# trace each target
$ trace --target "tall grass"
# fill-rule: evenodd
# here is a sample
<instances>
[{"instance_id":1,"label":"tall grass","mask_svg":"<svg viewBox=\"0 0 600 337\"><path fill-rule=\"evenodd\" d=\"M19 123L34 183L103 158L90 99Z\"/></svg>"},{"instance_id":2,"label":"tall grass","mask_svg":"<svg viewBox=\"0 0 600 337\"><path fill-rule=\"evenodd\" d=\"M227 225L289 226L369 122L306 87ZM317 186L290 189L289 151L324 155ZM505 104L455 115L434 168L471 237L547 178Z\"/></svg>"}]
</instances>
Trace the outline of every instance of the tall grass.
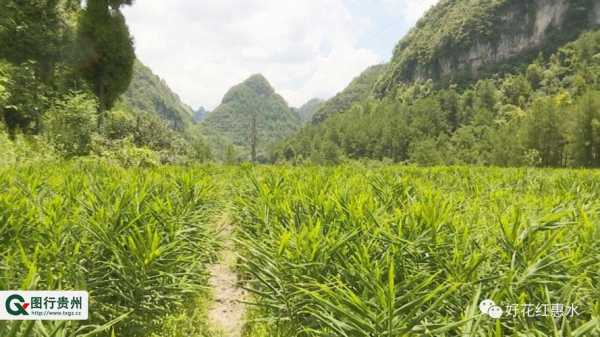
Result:
<instances>
[{"instance_id":1,"label":"tall grass","mask_svg":"<svg viewBox=\"0 0 600 337\"><path fill-rule=\"evenodd\" d=\"M91 320L83 323L32 323L0 322L0 336L86 336L90 335L147 336L161 328L167 317L193 308L197 296L205 290L207 282L206 264L214 259L217 243L209 221L216 211L219 194L211 173L203 169L165 168L150 170L126 170L102 164L76 163L42 167L36 166L0 169L0 289L44 289L89 290L91 297L90 310Z\"/></svg>"},{"instance_id":2,"label":"tall grass","mask_svg":"<svg viewBox=\"0 0 600 337\"><path fill-rule=\"evenodd\" d=\"M379 336L600 336L600 172L514 169L441 168L424 169L392 167L370 170L350 166L337 168L266 168L248 171L247 183L235 200L237 221L240 225L239 244L243 256L240 264L259 308L255 331L263 331L264 336ZM480 313L478 303L488 297L501 304L574 304L582 314L571 318L551 318L505 317L496 321Z\"/></svg>"}]
</instances>

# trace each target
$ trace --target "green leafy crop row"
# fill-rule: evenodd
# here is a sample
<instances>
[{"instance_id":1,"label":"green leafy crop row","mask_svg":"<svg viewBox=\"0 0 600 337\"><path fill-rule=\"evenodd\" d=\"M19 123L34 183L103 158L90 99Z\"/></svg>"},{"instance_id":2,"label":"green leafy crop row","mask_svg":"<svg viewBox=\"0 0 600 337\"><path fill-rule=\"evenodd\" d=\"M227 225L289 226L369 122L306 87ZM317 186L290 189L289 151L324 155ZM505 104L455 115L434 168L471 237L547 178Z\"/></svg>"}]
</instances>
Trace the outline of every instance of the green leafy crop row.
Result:
<instances>
[{"instance_id":1,"label":"green leafy crop row","mask_svg":"<svg viewBox=\"0 0 600 337\"><path fill-rule=\"evenodd\" d=\"M236 204L237 220L240 226L239 245L243 256L241 266L258 308L252 336L365 336L594 336L599 334L600 295L600 205L599 200L600 178L599 172L514 169L442 168L425 169L396 167L373 169L348 166L335 168L268 168L249 171L247 185L240 189ZM564 318L504 317L498 321L481 314L477 305L488 297L501 304L540 304L559 303L575 305L581 315Z\"/></svg>"},{"instance_id":2,"label":"green leafy crop row","mask_svg":"<svg viewBox=\"0 0 600 337\"><path fill-rule=\"evenodd\" d=\"M193 309L194 301L205 289L208 275L206 265L214 259L218 244L208 221L214 214L218 193L210 173L202 169L164 168L152 170L125 170L114 166L86 163L48 165L42 169L38 166L22 166L18 168L0 168L0 289L40 289L88 290L91 296L90 311L91 320L82 325L71 322L50 324L34 323L0 322L0 336L54 336L58 337L98 335L147 336L161 328L168 317Z\"/></svg>"}]
</instances>

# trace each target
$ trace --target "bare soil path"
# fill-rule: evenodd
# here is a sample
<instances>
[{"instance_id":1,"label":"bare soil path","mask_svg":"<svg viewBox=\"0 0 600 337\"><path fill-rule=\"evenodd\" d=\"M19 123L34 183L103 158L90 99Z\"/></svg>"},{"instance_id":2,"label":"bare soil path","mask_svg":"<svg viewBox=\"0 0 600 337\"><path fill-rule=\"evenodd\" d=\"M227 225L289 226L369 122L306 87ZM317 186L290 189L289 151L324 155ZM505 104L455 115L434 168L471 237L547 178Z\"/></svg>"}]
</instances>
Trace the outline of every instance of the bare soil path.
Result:
<instances>
[{"instance_id":1,"label":"bare soil path","mask_svg":"<svg viewBox=\"0 0 600 337\"><path fill-rule=\"evenodd\" d=\"M230 217L225 213L219 221L217 226L224 244L219 262L210 267L211 278L209 282L213 290L213 302L208 311L208 316L211 326L222 332L223 337L241 337L245 310L244 304L242 302L246 296L246 292L238 286L238 276L234 269L237 257L233 240L233 228Z\"/></svg>"}]
</instances>

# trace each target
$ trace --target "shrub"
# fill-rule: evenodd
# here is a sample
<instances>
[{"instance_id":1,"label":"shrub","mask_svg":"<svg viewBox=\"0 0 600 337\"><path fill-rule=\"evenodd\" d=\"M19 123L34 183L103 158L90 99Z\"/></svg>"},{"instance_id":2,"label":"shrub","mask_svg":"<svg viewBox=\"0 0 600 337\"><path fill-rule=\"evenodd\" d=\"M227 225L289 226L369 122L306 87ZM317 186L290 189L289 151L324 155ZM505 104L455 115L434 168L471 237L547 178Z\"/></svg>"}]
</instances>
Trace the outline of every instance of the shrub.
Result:
<instances>
[{"instance_id":1,"label":"shrub","mask_svg":"<svg viewBox=\"0 0 600 337\"><path fill-rule=\"evenodd\" d=\"M45 131L50 143L54 145L60 153L67 157L86 155L90 153L90 146L93 134L97 129L97 101L90 95L85 93L73 92L61 99L56 100L53 105L45 115L44 120Z\"/></svg>"},{"instance_id":2,"label":"shrub","mask_svg":"<svg viewBox=\"0 0 600 337\"><path fill-rule=\"evenodd\" d=\"M12 140L9 136L2 128L0 124L0 166L2 166L40 162L46 162L55 160L57 156L53 148L48 145L44 140L37 137L27 136L20 134L15 134Z\"/></svg>"}]
</instances>

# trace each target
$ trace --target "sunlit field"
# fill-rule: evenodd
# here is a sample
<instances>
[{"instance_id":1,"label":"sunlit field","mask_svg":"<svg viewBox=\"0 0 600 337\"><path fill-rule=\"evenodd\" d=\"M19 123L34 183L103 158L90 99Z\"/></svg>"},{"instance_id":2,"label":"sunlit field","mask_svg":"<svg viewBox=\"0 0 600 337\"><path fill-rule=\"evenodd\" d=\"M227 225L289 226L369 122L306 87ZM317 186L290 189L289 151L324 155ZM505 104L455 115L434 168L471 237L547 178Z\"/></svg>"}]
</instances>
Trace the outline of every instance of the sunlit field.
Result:
<instances>
[{"instance_id":1,"label":"sunlit field","mask_svg":"<svg viewBox=\"0 0 600 337\"><path fill-rule=\"evenodd\" d=\"M257 167L166 167L151 169L124 169L105 164L79 162L67 164L0 169L0 289L82 289L91 292L90 322L0 322L0 336L219 336L208 324L205 312L212 293L208 287L208 265L215 261L221 245L216 221L226 213L231 219L241 285L248 290L245 336L596 336L598 331L600 268L600 173L593 171L472 168L367 167L354 165L327 168ZM505 314L498 320L480 312L479 303L492 298L499 306L564 304L562 315L528 317L526 313ZM567 306L576 307L576 313L566 311Z\"/></svg>"},{"instance_id":2,"label":"sunlit field","mask_svg":"<svg viewBox=\"0 0 600 337\"><path fill-rule=\"evenodd\" d=\"M594 171L464 168L435 168L429 169L394 167L367 169L356 167L306 169L268 168L247 173L249 180L234 203L240 229L241 266L260 308L258 317L267 321L257 325L256 332L264 328L264 336L597 336L600 310L600 243L599 208L600 174ZM484 299L492 299L499 305L564 304L565 312L530 317L526 312L506 313L499 321L481 314L478 306ZM568 304L578 308L578 315L565 311Z\"/></svg>"}]
</instances>

